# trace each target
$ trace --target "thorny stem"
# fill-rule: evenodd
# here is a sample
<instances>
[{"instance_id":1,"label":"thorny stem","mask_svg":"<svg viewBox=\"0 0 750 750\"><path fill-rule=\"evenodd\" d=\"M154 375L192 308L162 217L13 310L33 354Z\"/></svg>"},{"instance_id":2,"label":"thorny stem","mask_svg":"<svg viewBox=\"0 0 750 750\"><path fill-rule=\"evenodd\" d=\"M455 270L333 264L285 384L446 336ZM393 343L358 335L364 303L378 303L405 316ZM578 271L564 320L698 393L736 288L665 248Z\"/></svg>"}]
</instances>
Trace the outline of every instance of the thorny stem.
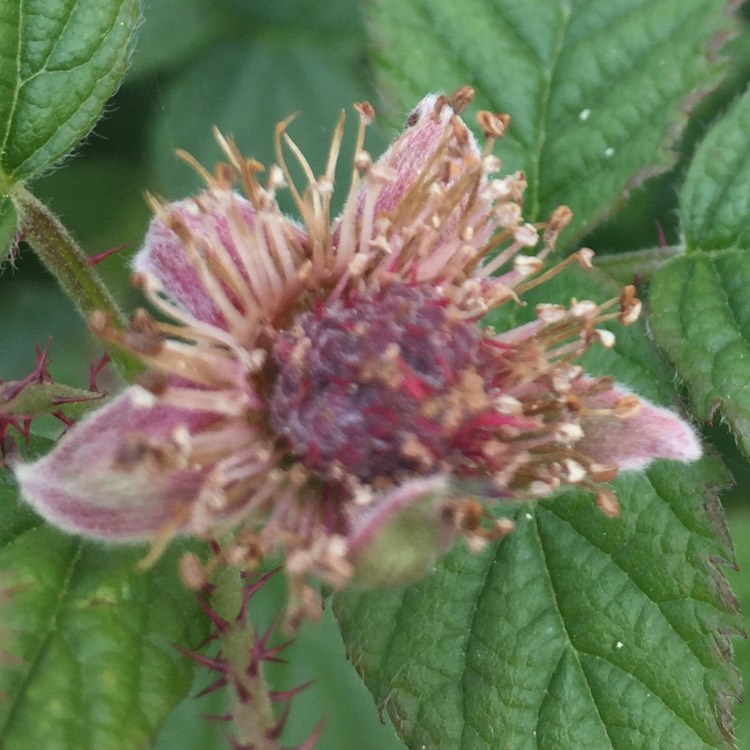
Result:
<instances>
[{"instance_id":1,"label":"thorny stem","mask_svg":"<svg viewBox=\"0 0 750 750\"><path fill-rule=\"evenodd\" d=\"M233 691L231 711L238 744L243 747L251 747L255 750L278 750L278 743L269 737L276 723L269 690L259 665L254 665L252 656L254 641L253 628L247 617L237 618L243 609L244 584L237 569L226 565L217 571L213 580L214 587L210 598L213 611L229 625L224 633L219 630L219 640L222 656L231 670L229 681Z\"/></svg>"},{"instance_id":2,"label":"thorny stem","mask_svg":"<svg viewBox=\"0 0 750 750\"><path fill-rule=\"evenodd\" d=\"M63 290L86 319L94 311L100 310L110 315L118 326L125 326L126 320L101 278L68 230L46 206L20 184L13 188L11 196L19 217L19 226L24 234L24 239L35 252L49 272L55 277ZM111 348L108 352L114 364L125 378L129 381L143 369L140 363L130 354Z\"/></svg>"}]
</instances>

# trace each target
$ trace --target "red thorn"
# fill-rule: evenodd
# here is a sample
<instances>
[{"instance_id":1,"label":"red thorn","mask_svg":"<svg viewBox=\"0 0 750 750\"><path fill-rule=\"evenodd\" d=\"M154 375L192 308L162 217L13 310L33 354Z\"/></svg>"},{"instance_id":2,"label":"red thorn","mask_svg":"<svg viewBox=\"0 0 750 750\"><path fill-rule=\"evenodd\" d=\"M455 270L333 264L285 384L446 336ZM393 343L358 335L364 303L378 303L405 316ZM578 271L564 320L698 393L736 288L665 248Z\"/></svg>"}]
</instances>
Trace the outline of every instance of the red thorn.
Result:
<instances>
[{"instance_id":1,"label":"red thorn","mask_svg":"<svg viewBox=\"0 0 750 750\"><path fill-rule=\"evenodd\" d=\"M205 720L215 722L225 722L230 721L234 718L232 712L224 714L203 714L202 717Z\"/></svg>"},{"instance_id":2,"label":"red thorn","mask_svg":"<svg viewBox=\"0 0 750 750\"><path fill-rule=\"evenodd\" d=\"M278 566L255 580L246 586L243 595L243 601L237 616L237 622L239 623L244 621L247 615L247 609L250 599L276 574L282 569L282 566ZM241 577L246 578L250 577L251 573L243 573Z\"/></svg>"},{"instance_id":3,"label":"red thorn","mask_svg":"<svg viewBox=\"0 0 750 750\"><path fill-rule=\"evenodd\" d=\"M51 400L52 405L63 405L88 402L104 398L105 394L97 394L92 396L70 397L54 396Z\"/></svg>"},{"instance_id":4,"label":"red thorn","mask_svg":"<svg viewBox=\"0 0 750 750\"><path fill-rule=\"evenodd\" d=\"M208 668L219 672L226 675L230 670L230 667L224 659L208 657L194 652L184 648L176 644L172 644L174 648L175 648L185 656L199 664Z\"/></svg>"},{"instance_id":5,"label":"red thorn","mask_svg":"<svg viewBox=\"0 0 750 750\"><path fill-rule=\"evenodd\" d=\"M98 386L96 382L97 377L99 376L106 365L111 361L109 356L106 352L101 358L96 361L90 366L89 375L89 383L88 387L90 391L98 392Z\"/></svg>"},{"instance_id":6,"label":"red thorn","mask_svg":"<svg viewBox=\"0 0 750 750\"><path fill-rule=\"evenodd\" d=\"M207 695L226 686L228 682L226 676L222 676L196 694L193 698L198 699Z\"/></svg>"},{"instance_id":7,"label":"red thorn","mask_svg":"<svg viewBox=\"0 0 750 750\"><path fill-rule=\"evenodd\" d=\"M655 223L657 234L657 244L659 248L663 248L667 245L665 233L661 224L656 218L654 222Z\"/></svg>"},{"instance_id":8,"label":"red thorn","mask_svg":"<svg viewBox=\"0 0 750 750\"><path fill-rule=\"evenodd\" d=\"M303 743L294 748L290 748L289 750L311 750L320 738L325 727L326 720L324 717L316 726L313 731Z\"/></svg>"},{"instance_id":9,"label":"red thorn","mask_svg":"<svg viewBox=\"0 0 750 750\"><path fill-rule=\"evenodd\" d=\"M19 434L28 446L30 437L31 418L27 417L10 416L0 415L0 439L5 444L6 436L7 427L13 427Z\"/></svg>"},{"instance_id":10,"label":"red thorn","mask_svg":"<svg viewBox=\"0 0 750 750\"><path fill-rule=\"evenodd\" d=\"M43 350L39 345L34 346L37 358L37 362L34 371L38 373L38 382L44 382L45 379L50 379L48 371L48 363L49 365L48 357L51 340L50 336Z\"/></svg>"},{"instance_id":11,"label":"red thorn","mask_svg":"<svg viewBox=\"0 0 750 750\"><path fill-rule=\"evenodd\" d=\"M251 746L240 743L235 737L225 736L230 745L233 750L259 750L255 747Z\"/></svg>"},{"instance_id":12,"label":"red thorn","mask_svg":"<svg viewBox=\"0 0 750 750\"><path fill-rule=\"evenodd\" d=\"M27 386L33 383L40 383L49 382L51 378L48 372L48 352L51 340L49 339L43 351L37 344L35 348L36 356L36 363L31 373L22 379L13 384L13 388L5 388L3 392L3 396L5 400L10 401L20 394Z\"/></svg>"},{"instance_id":13,"label":"red thorn","mask_svg":"<svg viewBox=\"0 0 750 750\"><path fill-rule=\"evenodd\" d=\"M221 634L226 635L230 629L229 623L212 610L208 604L200 596L196 598L201 608L206 615L216 627Z\"/></svg>"},{"instance_id":14,"label":"red thorn","mask_svg":"<svg viewBox=\"0 0 750 750\"><path fill-rule=\"evenodd\" d=\"M99 253L88 257L87 260L88 265L94 267L110 256L119 252L128 247L129 243L125 243Z\"/></svg>"},{"instance_id":15,"label":"red thorn","mask_svg":"<svg viewBox=\"0 0 750 750\"><path fill-rule=\"evenodd\" d=\"M262 661L284 664L288 663L288 660L279 657L278 655L286 649L293 641L293 639L289 639L283 643L272 648L268 648L264 649L259 657Z\"/></svg>"},{"instance_id":16,"label":"red thorn","mask_svg":"<svg viewBox=\"0 0 750 750\"><path fill-rule=\"evenodd\" d=\"M60 421L67 428L73 427L74 421L65 415L63 411L55 411L52 415Z\"/></svg>"},{"instance_id":17,"label":"red thorn","mask_svg":"<svg viewBox=\"0 0 750 750\"><path fill-rule=\"evenodd\" d=\"M715 398L712 402L709 409L709 413L706 421L709 427L713 427L713 421L716 414L718 410L721 405L721 398Z\"/></svg>"},{"instance_id":18,"label":"red thorn","mask_svg":"<svg viewBox=\"0 0 750 750\"><path fill-rule=\"evenodd\" d=\"M11 248L9 256L12 262L17 258L20 251L20 246L21 242L25 239L25 232L22 230L17 233Z\"/></svg>"},{"instance_id":19,"label":"red thorn","mask_svg":"<svg viewBox=\"0 0 750 750\"><path fill-rule=\"evenodd\" d=\"M271 623L262 635L255 638L252 646L250 670L255 674L261 662L268 661L284 663L284 660L277 659L276 656L292 642L290 640L281 645L271 648L267 647L271 637L283 618L279 614Z\"/></svg>"},{"instance_id":20,"label":"red thorn","mask_svg":"<svg viewBox=\"0 0 750 750\"><path fill-rule=\"evenodd\" d=\"M311 680L293 688L282 691L271 691L270 694L271 701L275 703L284 701L285 700L290 700L304 691L314 684L315 680Z\"/></svg>"},{"instance_id":21,"label":"red thorn","mask_svg":"<svg viewBox=\"0 0 750 750\"><path fill-rule=\"evenodd\" d=\"M282 650L280 649L275 649L265 652L262 660L266 662L278 664L287 664L289 663L287 659L280 658L275 656L274 652ZM288 643L283 645L285 648L288 644Z\"/></svg>"},{"instance_id":22,"label":"red thorn","mask_svg":"<svg viewBox=\"0 0 750 750\"><path fill-rule=\"evenodd\" d=\"M249 702L252 697L247 688L244 684L235 678L233 681L234 687L238 697L241 703L245 704Z\"/></svg>"},{"instance_id":23,"label":"red thorn","mask_svg":"<svg viewBox=\"0 0 750 750\"><path fill-rule=\"evenodd\" d=\"M276 740L280 738L288 719L291 708L291 702L287 702L284 706L275 725L270 729L266 735L267 739L272 740Z\"/></svg>"},{"instance_id":24,"label":"red thorn","mask_svg":"<svg viewBox=\"0 0 750 750\"><path fill-rule=\"evenodd\" d=\"M199 650L203 648L210 643L219 639L219 634L215 631L213 631L198 645L197 650Z\"/></svg>"}]
</instances>

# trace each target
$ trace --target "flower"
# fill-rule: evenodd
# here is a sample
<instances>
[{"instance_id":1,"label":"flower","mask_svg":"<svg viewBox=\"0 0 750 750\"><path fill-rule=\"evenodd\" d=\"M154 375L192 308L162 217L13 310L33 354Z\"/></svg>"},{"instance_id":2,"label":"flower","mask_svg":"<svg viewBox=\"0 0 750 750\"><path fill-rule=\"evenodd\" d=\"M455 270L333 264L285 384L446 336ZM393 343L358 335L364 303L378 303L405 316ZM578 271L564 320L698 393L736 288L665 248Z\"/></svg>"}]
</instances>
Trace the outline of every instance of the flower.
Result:
<instances>
[{"instance_id":1,"label":"flower","mask_svg":"<svg viewBox=\"0 0 750 750\"><path fill-rule=\"evenodd\" d=\"M156 206L156 216L135 262L136 281L167 323L140 309L124 331L100 313L91 318L93 330L106 341L138 355L150 370L138 383L71 430L47 458L15 468L24 496L39 512L65 530L110 540L167 540L180 533L219 537L232 529L221 555L234 564L251 566L275 550L285 549L287 572L301 593L310 573L337 587L354 579L375 585L404 581L423 573L461 533L474 548L509 531L510 522L491 518L480 499L534 500L571 485L592 490L605 513L617 514L616 500L605 484L621 469L640 469L657 457L688 461L701 455L693 430L678 417L601 378L587 377L576 360L593 343L611 347L614 335L598 325L612 319L632 324L641 308L630 286L615 300L538 306L536 321L501 333L481 327L484 314L519 297L571 262L590 268L592 252L584 248L547 271L542 268L572 213L563 205L540 225L522 219L523 172L498 178L499 161L490 151L508 125L508 117L484 112L477 117L487 141L482 151L459 115L472 96L467 87L450 96L426 96L410 116L404 131L376 163L363 148L365 130L373 115L370 105L358 104L359 124L351 187L338 220L330 221L330 202L344 119L336 126L325 173L318 179L286 131L288 120L276 127L276 162L261 183L262 165L242 157L232 141L218 136L229 162L204 175L208 188L194 198ZM298 222L282 214L275 196L283 187L289 190L302 220ZM284 154L293 153L308 182L301 192L292 179ZM232 190L240 182L246 197Z\"/></svg>"}]
</instances>

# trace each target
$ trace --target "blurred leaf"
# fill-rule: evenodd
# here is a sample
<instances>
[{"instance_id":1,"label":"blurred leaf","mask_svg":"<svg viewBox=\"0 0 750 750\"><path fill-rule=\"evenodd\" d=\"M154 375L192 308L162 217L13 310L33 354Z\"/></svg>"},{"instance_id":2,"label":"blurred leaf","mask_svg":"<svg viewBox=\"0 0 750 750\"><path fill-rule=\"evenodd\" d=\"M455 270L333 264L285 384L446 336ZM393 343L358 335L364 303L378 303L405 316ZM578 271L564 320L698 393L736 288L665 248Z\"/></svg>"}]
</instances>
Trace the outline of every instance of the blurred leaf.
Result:
<instances>
[{"instance_id":1,"label":"blurred leaf","mask_svg":"<svg viewBox=\"0 0 750 750\"><path fill-rule=\"evenodd\" d=\"M36 363L35 346L44 347L48 341L52 341L51 373L58 381L80 384L84 383L91 363L102 354L101 345L95 345L85 323L75 311L51 278L34 278L31 273L35 266L32 253L24 253L17 262L16 269L10 268L0 276L0 296L2 300L2 344L0 359L0 378L8 380L26 376Z\"/></svg>"},{"instance_id":2,"label":"blurred leaf","mask_svg":"<svg viewBox=\"0 0 750 750\"><path fill-rule=\"evenodd\" d=\"M270 26L277 24L287 27L286 32L299 33L300 22L304 19L307 30L349 34L354 26L360 25L361 2L348 0L328 0L324 3L317 3L312 10L308 0L285 0L282 4L276 0L225 0L228 6L233 7L249 21L256 25Z\"/></svg>"},{"instance_id":3,"label":"blurred leaf","mask_svg":"<svg viewBox=\"0 0 750 750\"><path fill-rule=\"evenodd\" d=\"M128 72L128 82L159 73L189 61L213 45L220 37L231 29L226 8L222 2L206 2L202 0L144 0L142 13L146 22L140 28L131 68Z\"/></svg>"},{"instance_id":4,"label":"blurred leaf","mask_svg":"<svg viewBox=\"0 0 750 750\"><path fill-rule=\"evenodd\" d=\"M176 573L176 554L167 554L153 569L143 573L135 567L146 551L142 548L104 546L67 536L43 524L16 500L14 488L6 482L0 486L0 652L3 663L0 673L0 746L7 750L120 750L148 746L169 710L186 694L192 682L193 666L171 646L173 642L195 647L205 634L205 622L193 597L186 592Z\"/></svg>"},{"instance_id":5,"label":"blurred leaf","mask_svg":"<svg viewBox=\"0 0 750 750\"><path fill-rule=\"evenodd\" d=\"M0 197L0 265L6 260L16 240L18 229L16 212L11 200L7 197Z\"/></svg>"},{"instance_id":6,"label":"blurred leaf","mask_svg":"<svg viewBox=\"0 0 750 750\"><path fill-rule=\"evenodd\" d=\"M567 237L571 242L612 211L630 189L648 177L670 168L676 156L670 151L700 93L718 82L722 66L717 62L715 47L737 24L725 13L726 0L614 0L610 2L564 2L500 0L429 1L376 0L372 6L380 77L403 101L416 102L429 90L449 90L468 83L475 88L479 107L511 113L511 128L499 150L506 168L526 170L529 186L525 201L528 218L545 218L560 202L570 205L576 217Z\"/></svg>"},{"instance_id":7,"label":"blurred leaf","mask_svg":"<svg viewBox=\"0 0 750 750\"><path fill-rule=\"evenodd\" d=\"M289 130L316 172L322 170L330 143L331 132L340 111L344 109L353 116L352 103L370 97L358 46L359 31L356 27L334 34L316 30L314 21L304 30L297 26L259 27L243 26L241 16L233 37L217 45L161 88L161 107L156 114L152 143L152 160L157 176L155 188L171 197L180 197L202 185L200 178L173 156L176 148L184 148L208 168L223 157L212 133L212 125L235 137L241 150L265 163L273 159L272 141L275 124L296 112L300 115ZM345 154L341 160L344 184L349 180L350 168ZM368 137L368 148L378 150L376 139ZM353 124L347 135L352 142L355 128Z\"/></svg>"},{"instance_id":8,"label":"blurred leaf","mask_svg":"<svg viewBox=\"0 0 750 750\"><path fill-rule=\"evenodd\" d=\"M523 505L514 516L518 527L496 547L476 556L456 548L427 580L401 591L344 594L336 597L336 610L350 657L410 748L548 750L582 750L660 748L683 750L732 747L731 705L738 691L736 675L729 664L726 633L742 628L735 604L715 561L733 559L716 500L706 496L705 486L725 482L725 475L711 459L688 465L658 462L645 473L624 473L614 483L623 511L617 520L602 516L587 493L569 492L543 503ZM586 360L589 371L608 372L661 404L674 404L675 396L667 377L668 369L640 326L620 332L614 354L600 350ZM553 301L594 292L593 299L605 299L613 290L592 274L565 274L535 292Z\"/></svg>"},{"instance_id":9,"label":"blurred leaf","mask_svg":"<svg viewBox=\"0 0 750 750\"><path fill-rule=\"evenodd\" d=\"M44 170L66 154L92 127L123 76L128 60L130 40L138 15L138 0L99 0L95 3L85 3L74 0L54 0L20 3L15 0L0 0L0 159L0 185L25 179Z\"/></svg>"},{"instance_id":10,"label":"blurred leaf","mask_svg":"<svg viewBox=\"0 0 750 750\"><path fill-rule=\"evenodd\" d=\"M750 226L747 221L750 210L750 92L747 92L709 132L701 144L690 166L681 195L681 217L688 250L712 250L750 246Z\"/></svg>"},{"instance_id":11,"label":"blurred leaf","mask_svg":"<svg viewBox=\"0 0 750 750\"><path fill-rule=\"evenodd\" d=\"M678 259L661 270L653 279L650 298L650 319L656 341L665 351L690 389L694 409L699 417L709 420L717 410L724 416L745 454L750 454L750 397L747 386L750 380L750 256L745 249L696 254Z\"/></svg>"}]
</instances>

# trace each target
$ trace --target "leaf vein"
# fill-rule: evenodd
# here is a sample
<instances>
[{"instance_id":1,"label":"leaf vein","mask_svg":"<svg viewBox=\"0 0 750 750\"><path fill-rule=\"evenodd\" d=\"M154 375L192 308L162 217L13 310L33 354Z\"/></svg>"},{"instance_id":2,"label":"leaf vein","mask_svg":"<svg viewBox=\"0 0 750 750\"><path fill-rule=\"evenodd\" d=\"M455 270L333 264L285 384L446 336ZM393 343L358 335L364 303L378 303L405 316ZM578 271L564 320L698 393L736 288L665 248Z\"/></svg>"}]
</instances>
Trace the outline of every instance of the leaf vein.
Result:
<instances>
[{"instance_id":1,"label":"leaf vein","mask_svg":"<svg viewBox=\"0 0 750 750\"><path fill-rule=\"evenodd\" d=\"M559 604L558 597L552 578L549 573L548 554L544 547L539 522L539 510L535 513L533 526L535 538L540 552L545 562L543 567L547 583L549 587L551 601L560 624L560 630L564 634L567 645L584 679L599 722L610 741L610 746L614 749L614 743L593 694L593 691L581 662L578 651L573 644L562 610ZM541 700L537 714L537 725L536 736L538 736L541 723L541 711L544 700Z\"/></svg>"},{"instance_id":2,"label":"leaf vein","mask_svg":"<svg viewBox=\"0 0 750 750\"><path fill-rule=\"evenodd\" d=\"M49 625L35 652L31 658L29 667L9 712L5 723L0 729L0 742L5 737L14 720L15 716L32 681L39 667L40 662L49 645L54 634L58 619L64 607L65 600L69 592L69 588L82 554L83 544L79 541L74 550L63 580L54 610L49 617Z\"/></svg>"}]
</instances>

